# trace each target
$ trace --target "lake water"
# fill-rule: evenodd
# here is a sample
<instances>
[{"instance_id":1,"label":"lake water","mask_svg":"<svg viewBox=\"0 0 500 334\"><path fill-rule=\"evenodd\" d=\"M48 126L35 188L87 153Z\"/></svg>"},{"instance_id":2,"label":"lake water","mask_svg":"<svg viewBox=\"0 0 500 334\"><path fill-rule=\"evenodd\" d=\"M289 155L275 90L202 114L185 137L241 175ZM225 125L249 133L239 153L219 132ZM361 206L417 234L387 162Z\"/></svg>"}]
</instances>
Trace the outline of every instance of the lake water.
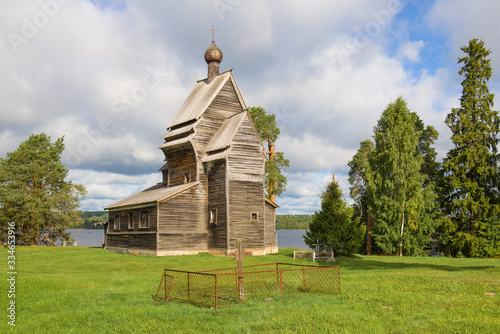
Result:
<instances>
[{"instance_id":1,"label":"lake water","mask_svg":"<svg viewBox=\"0 0 500 334\"><path fill-rule=\"evenodd\" d=\"M78 241L78 246L95 247L101 247L103 242L103 237L104 233L103 229L69 229L66 231L71 232L71 236ZM308 247L303 240L304 230L277 230L278 247L284 247L302 249L308 249Z\"/></svg>"}]
</instances>

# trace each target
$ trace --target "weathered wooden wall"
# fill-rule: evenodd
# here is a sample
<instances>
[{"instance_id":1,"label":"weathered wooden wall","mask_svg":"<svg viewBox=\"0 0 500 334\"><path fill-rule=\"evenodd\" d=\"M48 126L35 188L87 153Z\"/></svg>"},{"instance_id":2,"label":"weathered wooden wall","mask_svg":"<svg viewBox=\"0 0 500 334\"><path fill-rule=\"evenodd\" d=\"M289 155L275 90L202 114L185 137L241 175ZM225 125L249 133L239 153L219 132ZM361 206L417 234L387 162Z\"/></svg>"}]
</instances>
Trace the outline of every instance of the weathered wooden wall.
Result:
<instances>
[{"instance_id":1,"label":"weathered wooden wall","mask_svg":"<svg viewBox=\"0 0 500 334\"><path fill-rule=\"evenodd\" d=\"M264 220L265 240L265 247L277 247L277 236L275 227L276 213L276 209L272 206L269 203L265 202L265 216Z\"/></svg>"},{"instance_id":2,"label":"weathered wooden wall","mask_svg":"<svg viewBox=\"0 0 500 334\"><path fill-rule=\"evenodd\" d=\"M108 234L107 237L106 247L112 247L128 249L133 250L141 250L156 251L156 233L147 233L149 234L138 232L128 232L130 233L116 234Z\"/></svg>"},{"instance_id":3,"label":"weathered wooden wall","mask_svg":"<svg viewBox=\"0 0 500 334\"><path fill-rule=\"evenodd\" d=\"M168 177L169 181L169 186L174 186L179 185L185 183L185 176L187 175L191 176L189 182L195 181L197 177L197 163L195 153L190 143L186 143L186 144L172 148L168 148L162 149L168 162L169 169L168 172L170 173Z\"/></svg>"},{"instance_id":4,"label":"weathered wooden wall","mask_svg":"<svg viewBox=\"0 0 500 334\"><path fill-rule=\"evenodd\" d=\"M230 225L229 229L230 247L232 249L236 248L236 238L242 239L242 247L249 249L264 249L264 166L265 160L262 154L262 145L256 134L248 115L241 125L235 136L231 145L232 147L227 159L228 166L229 210L229 219ZM251 213L257 213L257 220L252 220Z\"/></svg>"},{"instance_id":5,"label":"weathered wooden wall","mask_svg":"<svg viewBox=\"0 0 500 334\"><path fill-rule=\"evenodd\" d=\"M180 194L159 203L159 223L158 228L159 232L158 241L158 251L183 250L208 250L208 229L207 200L206 191L200 182L200 184Z\"/></svg>"},{"instance_id":6,"label":"weathered wooden wall","mask_svg":"<svg viewBox=\"0 0 500 334\"><path fill-rule=\"evenodd\" d=\"M208 226L209 236L208 245L210 249L227 249L227 244L226 239L227 235L226 226L227 219L226 210L226 199L225 190L226 186L225 177L225 169L226 165L224 160L220 160L216 162L206 165L208 176L208 210L215 209L217 213L216 220L216 224L209 224Z\"/></svg>"},{"instance_id":7,"label":"weathered wooden wall","mask_svg":"<svg viewBox=\"0 0 500 334\"><path fill-rule=\"evenodd\" d=\"M112 211L109 213L108 226L108 231L116 233L127 233L127 231L137 230L138 231L156 231L157 219L157 212L156 207L150 206L151 207L137 208L138 209L118 210ZM148 227L140 227L140 214L143 212L147 212L149 216L148 223ZM114 222L116 215L120 215L120 224L119 229L114 229ZM134 225L129 228L128 220L129 222L129 214L132 214Z\"/></svg>"}]
</instances>

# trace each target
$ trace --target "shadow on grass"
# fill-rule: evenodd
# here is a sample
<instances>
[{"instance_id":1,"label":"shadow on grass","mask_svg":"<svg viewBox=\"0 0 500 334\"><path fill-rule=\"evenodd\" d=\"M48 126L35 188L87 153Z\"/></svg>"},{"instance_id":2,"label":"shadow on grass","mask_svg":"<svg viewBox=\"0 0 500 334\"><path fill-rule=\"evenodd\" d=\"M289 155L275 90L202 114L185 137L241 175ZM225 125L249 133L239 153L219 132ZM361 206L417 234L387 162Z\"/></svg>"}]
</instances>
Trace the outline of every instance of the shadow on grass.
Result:
<instances>
[{"instance_id":1,"label":"shadow on grass","mask_svg":"<svg viewBox=\"0 0 500 334\"><path fill-rule=\"evenodd\" d=\"M454 272L470 270L481 271L495 269L500 270L499 266L483 265L461 265L457 261L456 265L452 265L435 263L424 263L428 258L421 258L422 262L419 261L420 258L412 258L416 262L393 262L395 257L391 257L391 261L384 261L385 257L375 257L372 261L372 257L361 257L357 256L354 258L349 258L343 257L338 259L338 262L341 268L352 270L397 270L420 269L427 269ZM443 259L443 261L449 261L453 259ZM439 262L439 258L434 260Z\"/></svg>"},{"instance_id":2,"label":"shadow on grass","mask_svg":"<svg viewBox=\"0 0 500 334\"><path fill-rule=\"evenodd\" d=\"M475 265L461 264L460 259L442 258L414 257L403 257L404 260L398 261L396 256L363 256L356 255L348 257L342 256L336 257L337 263L326 263L325 260L320 260L313 263L317 265L328 265L339 266L343 269L352 270L398 270L421 269L442 270L440 271L457 272L467 270L483 271L486 270L496 270L500 271L500 265ZM279 255L287 257L293 261L293 248L280 249ZM443 263L451 261L456 261L453 265ZM467 261L474 261L474 259L463 259ZM441 265L439 262L443 262Z\"/></svg>"}]
</instances>

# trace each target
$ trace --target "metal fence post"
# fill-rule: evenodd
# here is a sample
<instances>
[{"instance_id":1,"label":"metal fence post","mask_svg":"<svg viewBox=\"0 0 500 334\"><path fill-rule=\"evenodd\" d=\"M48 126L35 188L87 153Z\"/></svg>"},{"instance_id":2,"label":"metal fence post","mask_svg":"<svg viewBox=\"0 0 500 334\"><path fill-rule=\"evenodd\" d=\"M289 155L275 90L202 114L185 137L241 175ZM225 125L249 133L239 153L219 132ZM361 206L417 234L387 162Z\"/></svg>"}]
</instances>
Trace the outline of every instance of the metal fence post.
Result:
<instances>
[{"instance_id":1,"label":"metal fence post","mask_svg":"<svg viewBox=\"0 0 500 334\"><path fill-rule=\"evenodd\" d=\"M281 296L283 296L283 292L282 279L282 271L280 271L280 292Z\"/></svg>"},{"instance_id":2,"label":"metal fence post","mask_svg":"<svg viewBox=\"0 0 500 334\"><path fill-rule=\"evenodd\" d=\"M218 305L218 275L215 275L215 309L217 309Z\"/></svg>"},{"instance_id":3,"label":"metal fence post","mask_svg":"<svg viewBox=\"0 0 500 334\"><path fill-rule=\"evenodd\" d=\"M190 274L188 271L187 276L188 292L188 302L190 302Z\"/></svg>"},{"instance_id":4,"label":"metal fence post","mask_svg":"<svg viewBox=\"0 0 500 334\"><path fill-rule=\"evenodd\" d=\"M167 295L167 289L166 278L166 274L164 270L164 272L163 279L162 277L165 287L165 302L169 301L168 300Z\"/></svg>"}]
</instances>

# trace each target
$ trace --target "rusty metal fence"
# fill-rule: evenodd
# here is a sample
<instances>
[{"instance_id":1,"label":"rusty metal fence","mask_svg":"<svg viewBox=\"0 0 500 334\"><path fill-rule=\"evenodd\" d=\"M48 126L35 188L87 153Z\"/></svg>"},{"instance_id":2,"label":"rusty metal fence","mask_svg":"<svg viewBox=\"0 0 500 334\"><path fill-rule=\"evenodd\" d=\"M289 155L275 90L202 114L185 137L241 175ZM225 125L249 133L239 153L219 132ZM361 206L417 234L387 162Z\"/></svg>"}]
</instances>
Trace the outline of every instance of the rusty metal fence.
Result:
<instances>
[{"instance_id":1,"label":"rusty metal fence","mask_svg":"<svg viewBox=\"0 0 500 334\"><path fill-rule=\"evenodd\" d=\"M271 263L249 266L243 266L242 272L238 272L237 268L229 268L195 272L169 269L165 269L154 301L168 301L168 299L174 299L216 308L239 304L250 298L257 298L266 299L281 296L285 293L302 292L332 294L340 294L340 267L334 267L278 263Z\"/></svg>"}]
</instances>

